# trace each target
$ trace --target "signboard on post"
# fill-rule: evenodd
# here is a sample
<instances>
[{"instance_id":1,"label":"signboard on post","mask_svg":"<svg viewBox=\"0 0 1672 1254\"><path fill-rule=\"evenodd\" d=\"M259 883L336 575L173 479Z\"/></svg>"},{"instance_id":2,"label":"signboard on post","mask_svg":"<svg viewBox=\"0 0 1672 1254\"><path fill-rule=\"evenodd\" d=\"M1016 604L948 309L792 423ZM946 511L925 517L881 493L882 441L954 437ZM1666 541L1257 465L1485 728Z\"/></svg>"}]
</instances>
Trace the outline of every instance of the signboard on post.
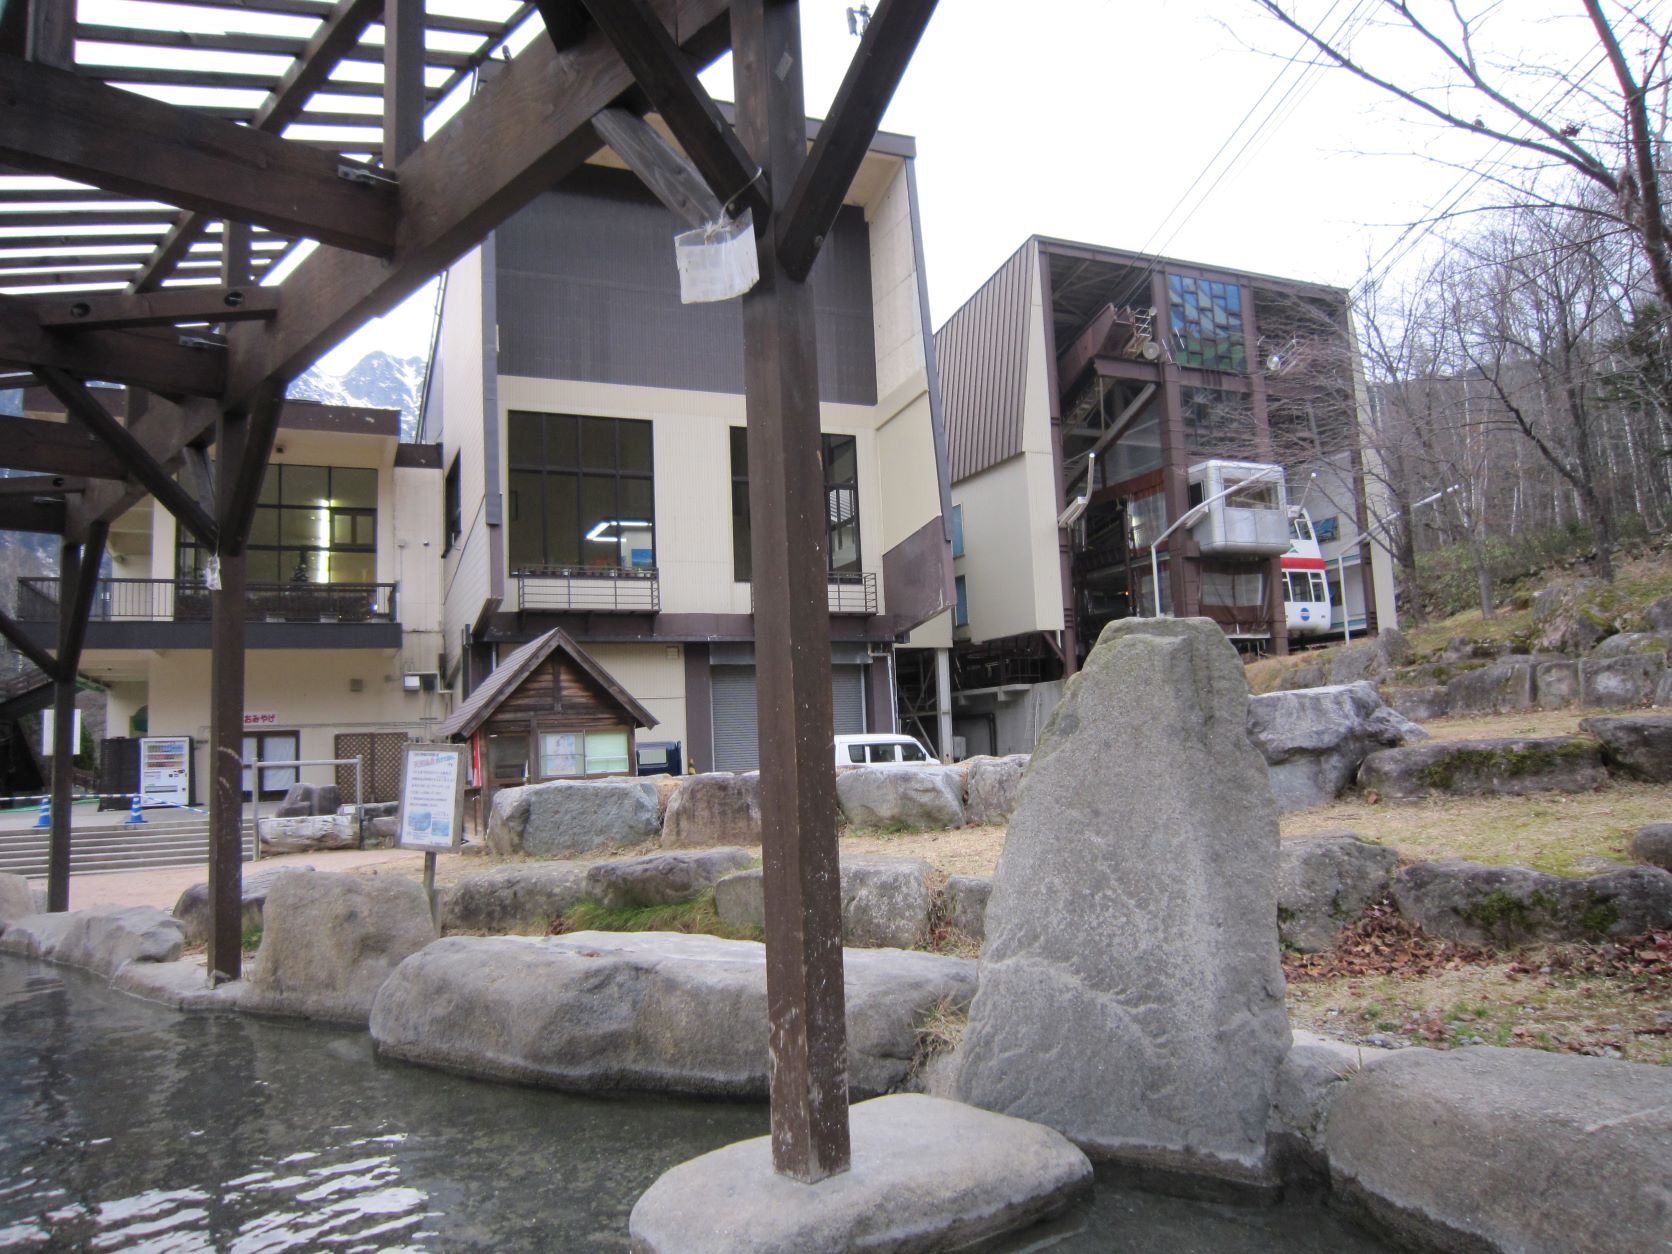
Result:
<instances>
[{"instance_id":1,"label":"signboard on post","mask_svg":"<svg viewBox=\"0 0 1672 1254\"><path fill-rule=\"evenodd\" d=\"M432 852L457 849L462 844L462 829L466 746L459 744L413 744L405 747L399 813L397 844L401 847Z\"/></svg>"},{"instance_id":2,"label":"signboard on post","mask_svg":"<svg viewBox=\"0 0 1672 1254\"><path fill-rule=\"evenodd\" d=\"M183 807L190 804L191 738L183 736L143 737L140 742L139 791L142 806L170 805Z\"/></svg>"}]
</instances>

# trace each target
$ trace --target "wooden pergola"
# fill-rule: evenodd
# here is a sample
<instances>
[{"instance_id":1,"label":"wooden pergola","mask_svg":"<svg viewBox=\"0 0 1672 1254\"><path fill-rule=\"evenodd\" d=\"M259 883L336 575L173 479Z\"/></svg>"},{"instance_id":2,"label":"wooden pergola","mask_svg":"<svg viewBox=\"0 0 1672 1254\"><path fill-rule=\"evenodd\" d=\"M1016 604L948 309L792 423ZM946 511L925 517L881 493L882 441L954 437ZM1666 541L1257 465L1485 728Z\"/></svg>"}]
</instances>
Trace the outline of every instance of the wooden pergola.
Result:
<instances>
[{"instance_id":1,"label":"wooden pergola","mask_svg":"<svg viewBox=\"0 0 1672 1254\"><path fill-rule=\"evenodd\" d=\"M219 559L212 592L210 968L214 979L239 977L245 550L286 384L367 319L387 311L607 143L680 216L700 222L721 207L754 213L761 279L743 299L754 570L775 572L755 588L774 1162L780 1172L810 1182L847 1168L849 1152L818 392L810 269L933 9L935 0L880 0L816 144L806 144L798 6L791 0L484 0L472 18L427 14L423 0L159 0L182 19L172 31L78 24L73 0L4 0L0 16L0 227L30 228L23 255L0 260L0 387L40 382L66 406L67 423L0 417L0 466L28 475L2 481L0 527L61 536L59 647L48 652L1 616L0 631L55 682L55 764L68 764L76 673L110 523L148 493ZM55 769L48 902L68 908L70 775ZM729 47L735 54L736 126L728 124L695 75ZM125 414L110 413L88 381L126 384ZM658 112L677 149L643 119ZM451 116L425 128L437 101Z\"/></svg>"}]
</instances>

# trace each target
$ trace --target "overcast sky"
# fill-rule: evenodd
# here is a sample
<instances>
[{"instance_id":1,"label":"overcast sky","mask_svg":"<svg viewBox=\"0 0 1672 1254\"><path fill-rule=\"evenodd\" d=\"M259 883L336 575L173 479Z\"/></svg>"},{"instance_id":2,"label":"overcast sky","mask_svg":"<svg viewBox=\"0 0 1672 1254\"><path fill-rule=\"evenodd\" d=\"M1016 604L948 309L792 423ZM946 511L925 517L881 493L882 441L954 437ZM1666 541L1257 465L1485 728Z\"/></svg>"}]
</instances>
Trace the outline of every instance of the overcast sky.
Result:
<instances>
[{"instance_id":1,"label":"overcast sky","mask_svg":"<svg viewBox=\"0 0 1672 1254\"><path fill-rule=\"evenodd\" d=\"M1472 138L1453 136L1346 74L1290 63L1299 41L1243 0L942 0L884 121L885 129L915 136L932 321L936 328L1032 233L1353 287L1370 269L1410 263L1436 241L1407 227L1461 194L1478 201L1493 191L1477 174L1506 155ZM1555 99L1554 74L1595 65L1596 43L1577 0L1500 0L1480 46L1500 50L1529 99ZM1440 84L1439 70L1412 44L1369 22L1381 0L1299 0L1301 10L1346 33L1356 51L1420 84ZM825 113L858 41L847 34L847 0L802 0L809 114ZM375 346L406 356L426 352L435 297L427 288L405 308L334 353L326 368L342 369ZM704 75L715 96L732 97L729 58Z\"/></svg>"}]
</instances>

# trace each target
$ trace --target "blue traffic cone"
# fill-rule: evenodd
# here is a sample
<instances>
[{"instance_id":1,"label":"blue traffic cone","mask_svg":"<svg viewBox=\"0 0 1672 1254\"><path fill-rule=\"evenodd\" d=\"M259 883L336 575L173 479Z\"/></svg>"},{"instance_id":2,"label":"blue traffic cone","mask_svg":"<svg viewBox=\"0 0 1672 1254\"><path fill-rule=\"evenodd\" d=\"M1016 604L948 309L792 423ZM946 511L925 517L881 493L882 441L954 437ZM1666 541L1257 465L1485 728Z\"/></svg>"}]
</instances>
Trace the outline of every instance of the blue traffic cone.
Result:
<instances>
[{"instance_id":1,"label":"blue traffic cone","mask_svg":"<svg viewBox=\"0 0 1672 1254\"><path fill-rule=\"evenodd\" d=\"M134 825L143 824L147 822L142 813L141 804L141 798L139 794L134 794L131 799L130 814L124 825Z\"/></svg>"},{"instance_id":2,"label":"blue traffic cone","mask_svg":"<svg viewBox=\"0 0 1672 1254\"><path fill-rule=\"evenodd\" d=\"M40 803L38 817L35 825L37 829L51 828L51 810L49 797L43 796Z\"/></svg>"}]
</instances>

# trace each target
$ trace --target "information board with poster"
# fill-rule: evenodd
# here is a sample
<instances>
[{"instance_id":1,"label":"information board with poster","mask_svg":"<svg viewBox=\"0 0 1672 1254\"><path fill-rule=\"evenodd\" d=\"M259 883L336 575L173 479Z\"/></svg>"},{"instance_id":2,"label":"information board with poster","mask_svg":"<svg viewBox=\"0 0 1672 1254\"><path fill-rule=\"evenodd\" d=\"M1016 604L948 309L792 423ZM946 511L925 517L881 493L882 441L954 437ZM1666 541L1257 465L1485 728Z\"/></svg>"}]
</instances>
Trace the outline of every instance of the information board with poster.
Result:
<instances>
[{"instance_id":1,"label":"information board with poster","mask_svg":"<svg viewBox=\"0 0 1672 1254\"><path fill-rule=\"evenodd\" d=\"M190 776L192 761L192 744L190 736L147 737L140 740L140 769L139 788L142 806L188 806L190 802Z\"/></svg>"},{"instance_id":2,"label":"information board with poster","mask_svg":"<svg viewBox=\"0 0 1672 1254\"><path fill-rule=\"evenodd\" d=\"M462 843L466 746L461 744L410 744L405 747L396 842L399 847L424 851L424 886L434 921L438 916L434 881L437 852L457 849Z\"/></svg>"}]
</instances>

